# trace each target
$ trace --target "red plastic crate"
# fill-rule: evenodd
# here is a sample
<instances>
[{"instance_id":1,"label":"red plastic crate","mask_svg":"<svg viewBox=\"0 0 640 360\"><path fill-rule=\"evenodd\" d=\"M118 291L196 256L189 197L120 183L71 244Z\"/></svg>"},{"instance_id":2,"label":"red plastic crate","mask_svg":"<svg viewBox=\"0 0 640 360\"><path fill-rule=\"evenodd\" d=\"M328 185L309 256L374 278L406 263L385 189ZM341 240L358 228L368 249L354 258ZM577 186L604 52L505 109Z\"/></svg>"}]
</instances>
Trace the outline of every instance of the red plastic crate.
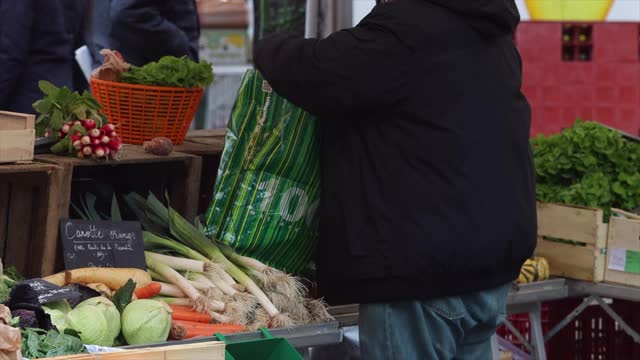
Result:
<instances>
[{"instance_id":1,"label":"red plastic crate","mask_svg":"<svg viewBox=\"0 0 640 360\"><path fill-rule=\"evenodd\" d=\"M531 330L529 316L529 314L513 314L508 316L508 319L512 324L524 337L531 344ZM522 350L527 351L525 347L511 331L504 325L498 329L498 335L502 337ZM543 333L546 333L550 328L550 307L546 304L542 306L541 315ZM550 350L548 346L546 346L547 352Z\"/></svg>"},{"instance_id":2,"label":"red plastic crate","mask_svg":"<svg viewBox=\"0 0 640 360\"><path fill-rule=\"evenodd\" d=\"M598 306L589 306L572 322L547 343L548 347L548 360L623 360L640 359L640 344L636 344L604 310ZM614 300L611 306L627 323L637 331L640 331L640 303ZM580 298L555 302L551 306L551 323L555 324L561 320L581 303Z\"/></svg>"}]
</instances>

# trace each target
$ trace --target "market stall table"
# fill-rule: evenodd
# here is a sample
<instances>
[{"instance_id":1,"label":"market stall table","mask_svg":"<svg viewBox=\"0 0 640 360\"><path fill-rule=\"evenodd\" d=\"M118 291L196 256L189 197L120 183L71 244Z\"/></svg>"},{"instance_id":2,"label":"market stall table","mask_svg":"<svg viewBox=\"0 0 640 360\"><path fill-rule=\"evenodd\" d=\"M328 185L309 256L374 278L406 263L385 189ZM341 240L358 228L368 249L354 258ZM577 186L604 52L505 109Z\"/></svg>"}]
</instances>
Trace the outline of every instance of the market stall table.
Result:
<instances>
[{"instance_id":1,"label":"market stall table","mask_svg":"<svg viewBox=\"0 0 640 360\"><path fill-rule=\"evenodd\" d=\"M343 334L339 322L328 322L330 323L313 324L293 327L288 329L269 329L269 332L276 338L284 338L291 343L291 345L308 358L309 348L340 344L343 339ZM257 331L224 336L231 343L258 340L263 338L262 333ZM192 344L211 341L215 341L216 337L205 337L172 342L170 344L181 345ZM133 346L122 347L126 349L144 348L167 345L165 344L153 344L155 345Z\"/></svg>"}]
</instances>

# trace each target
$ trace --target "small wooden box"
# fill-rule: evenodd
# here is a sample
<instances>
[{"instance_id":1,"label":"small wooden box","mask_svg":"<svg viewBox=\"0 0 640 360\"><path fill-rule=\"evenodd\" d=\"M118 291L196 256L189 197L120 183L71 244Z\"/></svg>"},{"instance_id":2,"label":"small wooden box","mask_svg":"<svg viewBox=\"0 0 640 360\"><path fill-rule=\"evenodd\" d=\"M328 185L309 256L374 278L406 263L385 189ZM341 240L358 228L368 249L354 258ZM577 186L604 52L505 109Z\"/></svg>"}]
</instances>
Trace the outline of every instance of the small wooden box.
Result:
<instances>
[{"instance_id":1,"label":"small wooden box","mask_svg":"<svg viewBox=\"0 0 640 360\"><path fill-rule=\"evenodd\" d=\"M640 287L640 274L623 271L622 269L612 269L612 265L613 259L618 251L631 251L636 253L640 253L640 221L616 217L611 217L609 227L607 258L605 273L605 282L631 286Z\"/></svg>"},{"instance_id":2,"label":"small wooden box","mask_svg":"<svg viewBox=\"0 0 640 360\"><path fill-rule=\"evenodd\" d=\"M538 203L538 243L536 251L536 255L546 258L549 263L551 275L587 281L600 282L604 281L608 230L608 225L603 222L603 210L582 207L543 203ZM557 239L573 241L577 244L558 243Z\"/></svg>"},{"instance_id":3,"label":"small wooden box","mask_svg":"<svg viewBox=\"0 0 640 360\"><path fill-rule=\"evenodd\" d=\"M0 111L0 163L9 163L21 161L33 161L35 141L35 116L33 115Z\"/></svg>"}]
</instances>

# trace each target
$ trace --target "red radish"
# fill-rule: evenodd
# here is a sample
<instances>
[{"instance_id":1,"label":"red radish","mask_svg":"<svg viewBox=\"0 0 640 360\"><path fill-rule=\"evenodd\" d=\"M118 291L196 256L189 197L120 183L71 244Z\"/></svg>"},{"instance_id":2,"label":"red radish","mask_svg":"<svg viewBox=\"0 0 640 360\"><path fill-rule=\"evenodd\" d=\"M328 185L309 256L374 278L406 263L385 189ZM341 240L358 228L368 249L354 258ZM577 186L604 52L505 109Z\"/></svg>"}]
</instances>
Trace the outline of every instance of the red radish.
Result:
<instances>
[{"instance_id":1,"label":"red radish","mask_svg":"<svg viewBox=\"0 0 640 360\"><path fill-rule=\"evenodd\" d=\"M107 144L112 150L116 150L117 151L121 149L122 143L120 138L111 138L108 144Z\"/></svg>"},{"instance_id":2,"label":"red radish","mask_svg":"<svg viewBox=\"0 0 640 360\"><path fill-rule=\"evenodd\" d=\"M47 137L49 137L51 133L49 129L48 128L45 132L44 136Z\"/></svg>"},{"instance_id":3,"label":"red radish","mask_svg":"<svg viewBox=\"0 0 640 360\"><path fill-rule=\"evenodd\" d=\"M83 124L79 121L75 121L74 120L73 125L81 125Z\"/></svg>"},{"instance_id":4,"label":"red radish","mask_svg":"<svg viewBox=\"0 0 640 360\"><path fill-rule=\"evenodd\" d=\"M76 133L77 134L71 135L71 141L74 143L81 140L81 136Z\"/></svg>"},{"instance_id":5,"label":"red radish","mask_svg":"<svg viewBox=\"0 0 640 360\"><path fill-rule=\"evenodd\" d=\"M107 136L105 136L107 135L103 136L101 140L103 144L107 144L109 143L111 139Z\"/></svg>"},{"instance_id":6,"label":"red radish","mask_svg":"<svg viewBox=\"0 0 640 360\"><path fill-rule=\"evenodd\" d=\"M91 145L96 146L100 145L101 143L101 139L97 138L93 138L91 141Z\"/></svg>"},{"instance_id":7,"label":"red radish","mask_svg":"<svg viewBox=\"0 0 640 360\"><path fill-rule=\"evenodd\" d=\"M104 147L103 145L103 147L105 151L105 155L109 155L111 151L109 147L105 145Z\"/></svg>"},{"instance_id":8,"label":"red radish","mask_svg":"<svg viewBox=\"0 0 640 360\"><path fill-rule=\"evenodd\" d=\"M95 153L96 157L100 158L104 157L106 153L103 147L104 146L99 145L97 146L96 146L94 150L94 155Z\"/></svg>"},{"instance_id":9,"label":"red radish","mask_svg":"<svg viewBox=\"0 0 640 360\"><path fill-rule=\"evenodd\" d=\"M96 138L100 136L101 135L101 131L99 129L95 129L95 128L90 131L90 135L91 137Z\"/></svg>"},{"instance_id":10,"label":"red radish","mask_svg":"<svg viewBox=\"0 0 640 360\"><path fill-rule=\"evenodd\" d=\"M61 131L59 131L59 136L57 137L62 138L63 138L67 135Z\"/></svg>"},{"instance_id":11,"label":"red radish","mask_svg":"<svg viewBox=\"0 0 640 360\"><path fill-rule=\"evenodd\" d=\"M90 137L85 135L81 139L81 141L83 145L87 145L91 144L91 141Z\"/></svg>"},{"instance_id":12,"label":"red radish","mask_svg":"<svg viewBox=\"0 0 640 360\"><path fill-rule=\"evenodd\" d=\"M100 129L100 130L104 130L106 132L111 132L115 131L115 126L112 124L104 124Z\"/></svg>"},{"instance_id":13,"label":"red radish","mask_svg":"<svg viewBox=\"0 0 640 360\"><path fill-rule=\"evenodd\" d=\"M84 127L88 130L92 130L96 129L97 125L96 121L90 119L85 122Z\"/></svg>"},{"instance_id":14,"label":"red radish","mask_svg":"<svg viewBox=\"0 0 640 360\"><path fill-rule=\"evenodd\" d=\"M82 144L80 140L77 140L73 142L73 145L76 150L81 150L82 148Z\"/></svg>"},{"instance_id":15,"label":"red radish","mask_svg":"<svg viewBox=\"0 0 640 360\"><path fill-rule=\"evenodd\" d=\"M93 152L92 148L90 147L92 146L85 146L82 150L82 153L83 151L84 155L88 155L87 156L92 154Z\"/></svg>"},{"instance_id":16,"label":"red radish","mask_svg":"<svg viewBox=\"0 0 640 360\"><path fill-rule=\"evenodd\" d=\"M109 135L111 138L115 138L119 136L118 135L116 131L114 131L109 134Z\"/></svg>"},{"instance_id":17,"label":"red radish","mask_svg":"<svg viewBox=\"0 0 640 360\"><path fill-rule=\"evenodd\" d=\"M85 155L84 155L83 151L79 151L78 153L77 151L77 157L81 159L84 159Z\"/></svg>"},{"instance_id":18,"label":"red radish","mask_svg":"<svg viewBox=\"0 0 640 360\"><path fill-rule=\"evenodd\" d=\"M67 124L65 124L61 129L62 133L67 134L70 132L71 127Z\"/></svg>"}]
</instances>

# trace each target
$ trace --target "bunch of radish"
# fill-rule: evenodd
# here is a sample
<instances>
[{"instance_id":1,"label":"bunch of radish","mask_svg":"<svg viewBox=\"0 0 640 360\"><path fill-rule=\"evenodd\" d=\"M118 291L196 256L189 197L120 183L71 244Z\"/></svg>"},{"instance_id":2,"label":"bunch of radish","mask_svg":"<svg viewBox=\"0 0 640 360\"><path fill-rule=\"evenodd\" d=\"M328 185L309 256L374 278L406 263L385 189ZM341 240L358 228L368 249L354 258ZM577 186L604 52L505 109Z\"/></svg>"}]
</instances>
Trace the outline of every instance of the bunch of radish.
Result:
<instances>
[{"instance_id":1,"label":"bunch of radish","mask_svg":"<svg viewBox=\"0 0 640 360\"><path fill-rule=\"evenodd\" d=\"M104 159L117 159L119 151L121 150L122 142L115 130L115 126L111 124L104 125L98 128L95 120L88 119L86 120L78 120L64 124L60 130L59 137L62 139L69 138L72 146L75 151L75 155L79 158L86 158L90 157L95 160Z\"/></svg>"}]
</instances>

